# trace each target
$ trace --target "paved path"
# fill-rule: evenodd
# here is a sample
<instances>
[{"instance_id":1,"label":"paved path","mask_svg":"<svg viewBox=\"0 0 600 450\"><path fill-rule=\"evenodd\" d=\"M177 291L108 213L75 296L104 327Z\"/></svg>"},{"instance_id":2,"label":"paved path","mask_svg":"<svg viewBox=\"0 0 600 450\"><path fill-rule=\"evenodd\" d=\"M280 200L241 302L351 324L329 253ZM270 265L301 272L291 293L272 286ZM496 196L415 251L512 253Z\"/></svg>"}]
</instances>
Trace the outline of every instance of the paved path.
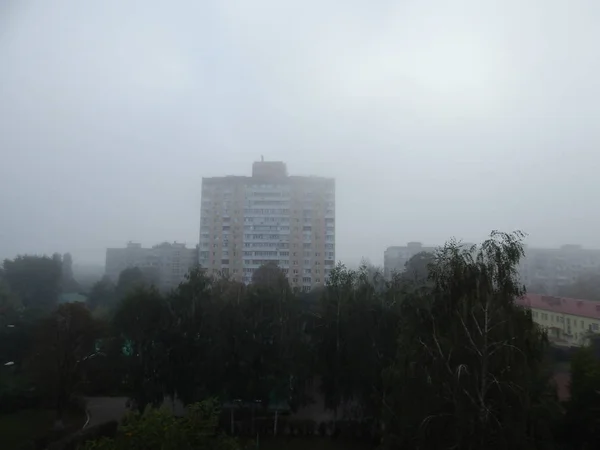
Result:
<instances>
[{"instance_id":1,"label":"paved path","mask_svg":"<svg viewBox=\"0 0 600 450\"><path fill-rule=\"evenodd\" d=\"M90 417L89 421L85 427L89 427L114 420L120 421L124 416L127 411L126 403L127 399L126 397L86 397L88 413Z\"/></svg>"}]
</instances>

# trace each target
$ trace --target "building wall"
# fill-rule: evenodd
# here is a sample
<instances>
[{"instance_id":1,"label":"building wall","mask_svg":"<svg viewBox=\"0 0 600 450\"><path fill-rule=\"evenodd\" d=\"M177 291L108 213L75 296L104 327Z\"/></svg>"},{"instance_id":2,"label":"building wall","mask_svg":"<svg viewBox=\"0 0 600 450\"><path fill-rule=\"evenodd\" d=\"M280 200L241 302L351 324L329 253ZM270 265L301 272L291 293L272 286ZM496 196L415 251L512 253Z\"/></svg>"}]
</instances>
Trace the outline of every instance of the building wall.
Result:
<instances>
[{"instance_id":1,"label":"building wall","mask_svg":"<svg viewBox=\"0 0 600 450\"><path fill-rule=\"evenodd\" d=\"M600 319L589 318L566 314L552 312L545 310L532 308L532 316L533 320L547 331L550 341L556 344L570 346L580 346L585 344L590 333L596 333L600 332Z\"/></svg>"},{"instance_id":2,"label":"building wall","mask_svg":"<svg viewBox=\"0 0 600 450\"><path fill-rule=\"evenodd\" d=\"M590 334L600 333L600 303L587 300L548 296L537 294L528 294L516 302L531 309L533 321L547 331L549 340L556 345L571 346L580 346L588 343Z\"/></svg>"},{"instance_id":3,"label":"building wall","mask_svg":"<svg viewBox=\"0 0 600 450\"><path fill-rule=\"evenodd\" d=\"M200 265L215 273L220 272L247 283L251 281L252 275L262 264L274 262L287 274L291 284L308 291L314 286L323 282L335 263L335 184L332 178L288 176L283 162L260 162L253 163L253 175L249 177L241 176L203 178L199 257Z\"/></svg>"},{"instance_id":4,"label":"building wall","mask_svg":"<svg viewBox=\"0 0 600 450\"><path fill-rule=\"evenodd\" d=\"M105 273L113 282L117 282L121 272L127 268L138 267L142 269L153 270L157 274L159 290L168 291L177 287L189 271L197 262L197 249L186 248L185 244L179 243L165 243L144 249L139 243L129 243L123 248L107 248L106 253Z\"/></svg>"}]
</instances>

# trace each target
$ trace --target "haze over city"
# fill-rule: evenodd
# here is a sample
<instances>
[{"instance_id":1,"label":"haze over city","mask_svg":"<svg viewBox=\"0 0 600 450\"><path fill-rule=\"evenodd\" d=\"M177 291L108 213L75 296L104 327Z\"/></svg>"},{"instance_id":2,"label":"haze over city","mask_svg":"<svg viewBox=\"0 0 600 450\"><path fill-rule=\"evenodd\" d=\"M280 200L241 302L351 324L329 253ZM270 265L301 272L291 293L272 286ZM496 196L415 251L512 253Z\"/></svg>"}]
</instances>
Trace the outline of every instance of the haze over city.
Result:
<instances>
[{"instance_id":1,"label":"haze over city","mask_svg":"<svg viewBox=\"0 0 600 450\"><path fill-rule=\"evenodd\" d=\"M600 217L594 207L598 189L599 99L598 2L549 0L344 2L334 1L127 1L105 0L101 2L2 0L0 7L0 259L26 253L71 252L76 262L103 263L106 247L120 247L130 240L149 246L166 240L198 244L202 177L251 174L251 163L261 158L286 162L289 174L333 177L336 183L336 259L353 264L365 257L381 265L385 247L417 240L435 246L453 237L479 243L492 229L525 231L530 245L555 247L569 242L600 249Z\"/></svg>"}]
</instances>

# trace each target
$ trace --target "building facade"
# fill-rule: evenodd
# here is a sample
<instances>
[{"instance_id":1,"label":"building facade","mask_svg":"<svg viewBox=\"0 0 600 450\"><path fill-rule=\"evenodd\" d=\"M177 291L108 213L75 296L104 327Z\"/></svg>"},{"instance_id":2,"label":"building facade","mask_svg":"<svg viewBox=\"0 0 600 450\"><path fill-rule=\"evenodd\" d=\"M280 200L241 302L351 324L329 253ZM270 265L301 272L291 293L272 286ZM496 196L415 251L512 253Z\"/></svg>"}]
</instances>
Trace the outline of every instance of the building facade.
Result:
<instances>
[{"instance_id":1,"label":"building facade","mask_svg":"<svg viewBox=\"0 0 600 450\"><path fill-rule=\"evenodd\" d=\"M253 163L251 176L231 176L203 178L199 254L199 264L212 273L220 273L247 283L251 281L253 273L263 264L276 263L287 275L291 285L307 291L324 282L335 263L335 182L333 178L306 176L289 176L284 162L261 161Z\"/></svg>"},{"instance_id":2,"label":"building facade","mask_svg":"<svg viewBox=\"0 0 600 450\"><path fill-rule=\"evenodd\" d=\"M157 277L159 290L166 292L176 288L182 282L189 271L197 262L197 249L188 248L182 243L171 243L165 242L149 248L144 248L138 243L129 242L125 248L107 248L106 253L105 273L113 282L117 282L121 272L128 268L137 267L145 271L150 271Z\"/></svg>"},{"instance_id":3,"label":"building facade","mask_svg":"<svg viewBox=\"0 0 600 450\"><path fill-rule=\"evenodd\" d=\"M600 333L600 302L578 299L549 296L538 294L529 294L517 300L518 304L531 309L533 321L547 331L550 342L556 345L565 346L580 346L588 343L590 335Z\"/></svg>"},{"instance_id":4,"label":"building facade","mask_svg":"<svg viewBox=\"0 0 600 450\"><path fill-rule=\"evenodd\" d=\"M600 270L600 250L582 248L578 245L564 245L559 248L525 248L525 257L520 261L519 272L521 280L531 291L551 295L557 295L561 287L571 284L576 281L578 277L587 273Z\"/></svg>"},{"instance_id":5,"label":"building facade","mask_svg":"<svg viewBox=\"0 0 600 450\"><path fill-rule=\"evenodd\" d=\"M410 242L405 246L393 246L386 249L384 253L384 275L386 279L390 279L394 273L400 273L405 271L405 265L412 257L421 252L433 252L436 247L423 246L423 244L419 242Z\"/></svg>"}]
</instances>

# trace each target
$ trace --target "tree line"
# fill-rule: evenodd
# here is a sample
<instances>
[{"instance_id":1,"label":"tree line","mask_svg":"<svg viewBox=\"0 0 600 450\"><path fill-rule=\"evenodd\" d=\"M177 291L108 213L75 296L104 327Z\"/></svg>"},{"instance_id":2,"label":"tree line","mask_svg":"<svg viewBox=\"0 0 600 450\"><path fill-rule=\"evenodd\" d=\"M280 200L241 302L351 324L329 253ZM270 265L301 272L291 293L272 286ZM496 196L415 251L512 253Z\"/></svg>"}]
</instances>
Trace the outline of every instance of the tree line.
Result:
<instances>
[{"instance_id":1,"label":"tree line","mask_svg":"<svg viewBox=\"0 0 600 450\"><path fill-rule=\"evenodd\" d=\"M93 286L86 304L61 304L26 325L23 312L15 298L30 293L12 282L5 265L0 288L4 317L21 318L26 334L18 344L19 354L10 354L18 369L52 399L59 413L76 393L128 395L139 410L160 405L166 397L178 398L187 406L215 397L222 404L238 403L294 411L312 403L318 394L336 419L369 423L376 430L383 448L528 449L591 448L600 442L595 426L600 418L600 360L593 349L582 349L573 360L572 398L567 404L560 404L552 378L553 366L545 333L533 323L530 312L514 303L524 292L516 272L523 250L521 233L494 233L479 246L466 247L452 240L432 254L421 253L410 260L405 271L388 281L366 264L353 271L338 263L324 286L305 294L294 290L279 267L267 264L256 271L249 286L226 277L212 277L198 266L174 292L160 293L138 268L125 271L115 286L104 278Z\"/></svg>"}]
</instances>

